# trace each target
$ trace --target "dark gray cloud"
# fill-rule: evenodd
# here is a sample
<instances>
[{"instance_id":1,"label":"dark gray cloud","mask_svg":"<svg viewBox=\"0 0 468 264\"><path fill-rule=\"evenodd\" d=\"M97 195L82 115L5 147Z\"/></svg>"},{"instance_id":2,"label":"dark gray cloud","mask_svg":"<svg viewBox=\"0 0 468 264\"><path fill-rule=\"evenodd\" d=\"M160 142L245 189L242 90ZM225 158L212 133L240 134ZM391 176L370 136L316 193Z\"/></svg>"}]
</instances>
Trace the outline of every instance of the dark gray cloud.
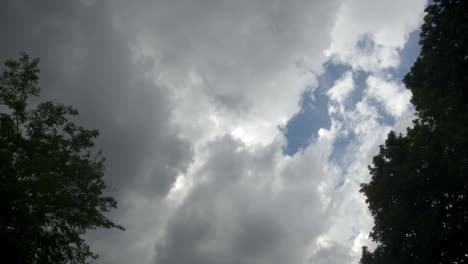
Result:
<instances>
[{"instance_id":1,"label":"dark gray cloud","mask_svg":"<svg viewBox=\"0 0 468 264\"><path fill-rule=\"evenodd\" d=\"M25 51L32 55L40 58L42 95L47 98L75 106L81 112L80 121L87 126L97 128L101 134L98 145L104 152L107 159L107 176L111 185L119 192L127 188L135 188L150 195L165 195L174 181L177 174L187 168L192 156L190 143L179 138L175 129L170 123L171 99L168 90L144 75L152 70L151 59L139 58L135 59L130 49L131 36L118 31L113 26L110 6L107 1L96 1L89 5L76 1L7 1L2 4L0 17L1 31L6 41L1 42L0 55L2 59L16 57L20 51Z\"/></svg>"}]
</instances>

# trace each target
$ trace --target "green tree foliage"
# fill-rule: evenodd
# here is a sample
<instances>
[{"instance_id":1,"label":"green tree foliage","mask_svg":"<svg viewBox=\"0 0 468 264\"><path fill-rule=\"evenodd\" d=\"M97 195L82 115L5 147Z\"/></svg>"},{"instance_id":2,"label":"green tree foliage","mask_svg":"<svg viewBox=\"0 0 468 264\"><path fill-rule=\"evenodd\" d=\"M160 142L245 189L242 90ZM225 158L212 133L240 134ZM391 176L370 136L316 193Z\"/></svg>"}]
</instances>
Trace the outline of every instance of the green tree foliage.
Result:
<instances>
[{"instance_id":1,"label":"green tree foliage","mask_svg":"<svg viewBox=\"0 0 468 264\"><path fill-rule=\"evenodd\" d=\"M371 181L361 186L361 192L365 194L370 211L374 218L375 224L370 236L378 245L374 252L370 252L364 247L361 264L383 263L468 263L468 100L467 96L468 74L468 1L462 0L436 0L427 9L420 40L421 52L410 72L405 76L404 81L413 94L412 102L415 106L417 117L414 123L414 127L407 130L407 136L391 132L378 155L373 158L373 166L370 167Z\"/></svg>"},{"instance_id":2,"label":"green tree foliage","mask_svg":"<svg viewBox=\"0 0 468 264\"><path fill-rule=\"evenodd\" d=\"M47 102L39 103L35 109L27 109L29 97L39 95L38 80L38 59L31 59L22 52L20 60L7 60L0 81L0 229L0 235L2 251L2 260L10 259L11 263L87 263L98 257L92 252L81 236L88 230L98 228L123 228L106 218L104 213L116 207L116 201L103 193L107 187L102 178L104 174L104 159L101 153L93 153L94 140L98 135L97 130L88 130L66 119L79 113L71 107Z\"/></svg>"}]
</instances>

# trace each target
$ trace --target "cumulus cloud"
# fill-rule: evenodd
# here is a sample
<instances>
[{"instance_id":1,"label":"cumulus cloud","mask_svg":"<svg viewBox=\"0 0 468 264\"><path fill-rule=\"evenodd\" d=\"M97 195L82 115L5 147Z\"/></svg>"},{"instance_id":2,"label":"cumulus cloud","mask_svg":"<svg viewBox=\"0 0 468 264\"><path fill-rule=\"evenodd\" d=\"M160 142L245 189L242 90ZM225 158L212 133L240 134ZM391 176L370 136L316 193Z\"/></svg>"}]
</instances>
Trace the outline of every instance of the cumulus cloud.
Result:
<instances>
[{"instance_id":1,"label":"cumulus cloud","mask_svg":"<svg viewBox=\"0 0 468 264\"><path fill-rule=\"evenodd\" d=\"M326 53L338 62L348 64L355 69L374 72L398 66L400 61L398 52L403 48L411 32L415 30L421 23L423 14L423 10L426 0L404 1L405 0L391 1L383 1L359 0L357 1L344 1L338 12L336 22L331 33L332 40Z\"/></svg>"},{"instance_id":2,"label":"cumulus cloud","mask_svg":"<svg viewBox=\"0 0 468 264\"><path fill-rule=\"evenodd\" d=\"M326 201L323 196L328 174L323 162L326 155L326 143L316 149L324 148L322 152L309 151L290 159L282 156L280 140L268 146L249 146L227 135L209 143L205 148L206 158L203 164L189 176L194 183L182 206L175 213L169 222L164 238L157 246L157 263L278 263L291 262L304 263L316 245L315 240L330 224ZM310 173L311 163L314 171Z\"/></svg>"},{"instance_id":3,"label":"cumulus cloud","mask_svg":"<svg viewBox=\"0 0 468 264\"><path fill-rule=\"evenodd\" d=\"M353 73L350 71L343 74L343 75L340 79L336 80L333 86L328 90L327 94L332 102L336 103L339 107L339 109L335 109L333 105L330 107L333 107L329 110L332 112L338 111L338 110L342 112L344 111L344 101L354 89L355 87L353 77Z\"/></svg>"},{"instance_id":4,"label":"cumulus cloud","mask_svg":"<svg viewBox=\"0 0 468 264\"><path fill-rule=\"evenodd\" d=\"M408 101L409 95L400 84L382 77L381 71L399 64L398 52L420 22L424 1L375 2L371 1L266 1L163 0L155 1L7 1L0 7L0 29L9 40L0 43L0 59L12 58L22 50L41 58L41 84L44 97L76 106L82 112L78 121L101 132L98 144L107 158L107 178L121 206L110 216L128 228L125 232L99 231L88 234L88 241L101 256L100 263L356 263L361 245L368 243L367 234L373 224L359 191L359 183L368 179L367 165L392 126L382 124L377 103L403 127L411 118ZM322 65L327 59L326 49L334 62L349 65L350 70L337 79L328 92L331 127L319 129L316 141L293 157L285 156L282 149L287 140L278 128L299 110L300 97L306 89L315 89ZM346 105L353 92L359 89L355 83L356 69L371 72L363 97ZM350 137L342 155L346 156L344 166L331 160L339 139Z\"/></svg>"},{"instance_id":5,"label":"cumulus cloud","mask_svg":"<svg viewBox=\"0 0 468 264\"><path fill-rule=\"evenodd\" d=\"M410 107L411 92L405 88L402 84L392 81L388 81L384 79L374 76L369 76L366 81L367 87L365 92L368 97L376 99L380 103L384 105L386 111L390 114L395 117L399 117L406 112L407 112Z\"/></svg>"},{"instance_id":6,"label":"cumulus cloud","mask_svg":"<svg viewBox=\"0 0 468 264\"><path fill-rule=\"evenodd\" d=\"M165 84L173 91L179 104L173 116L175 121L184 125L183 132L189 137L199 136L201 140L207 140L215 134L237 131L236 136L252 141L262 141L266 143L274 138L276 125L285 122L298 108L297 99L307 85L313 81L314 75L309 72L319 72L324 58L322 52L329 39L328 30L332 25L331 14L336 7L338 1L323 1L312 3L301 1L285 2L260 0L256 1L222 1L182 1L175 5L172 1L142 1L138 4L124 3L115 6L114 25L121 31L132 32L136 35L131 48L138 54L149 55L154 59L155 67L154 77ZM187 120L186 116L191 114L193 118Z\"/></svg>"}]
</instances>

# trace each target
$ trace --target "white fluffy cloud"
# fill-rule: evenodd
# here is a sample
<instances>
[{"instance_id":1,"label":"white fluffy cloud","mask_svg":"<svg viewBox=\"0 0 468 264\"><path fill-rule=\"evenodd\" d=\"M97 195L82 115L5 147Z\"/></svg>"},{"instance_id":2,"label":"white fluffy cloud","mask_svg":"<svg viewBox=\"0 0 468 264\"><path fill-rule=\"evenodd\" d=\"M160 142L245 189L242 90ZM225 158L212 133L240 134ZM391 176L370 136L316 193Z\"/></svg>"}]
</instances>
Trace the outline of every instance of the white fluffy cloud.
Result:
<instances>
[{"instance_id":1,"label":"white fluffy cloud","mask_svg":"<svg viewBox=\"0 0 468 264\"><path fill-rule=\"evenodd\" d=\"M327 94L332 102L337 103L331 105L330 111L333 113L337 111L344 112L344 101L355 88L353 77L353 73L350 71L344 74L340 79L336 80L333 86L328 90ZM340 108L336 110L336 105Z\"/></svg>"},{"instance_id":2,"label":"white fluffy cloud","mask_svg":"<svg viewBox=\"0 0 468 264\"><path fill-rule=\"evenodd\" d=\"M359 1L344 1L337 14L336 22L331 33L332 40L326 54L333 57L337 62L343 63L351 65L355 69L360 69L373 72L392 67L397 67L400 61L398 52L403 48L411 32L415 30L421 22L423 14L423 10L426 0L419 0L407 1L403 0L389 1L357 0Z\"/></svg>"},{"instance_id":3,"label":"white fluffy cloud","mask_svg":"<svg viewBox=\"0 0 468 264\"><path fill-rule=\"evenodd\" d=\"M339 103L343 103L343 101L349 94L354 88L353 76L352 72L346 72L348 73L344 74L342 78L336 81L334 85L328 92L328 94L331 100L337 101Z\"/></svg>"},{"instance_id":4,"label":"white fluffy cloud","mask_svg":"<svg viewBox=\"0 0 468 264\"><path fill-rule=\"evenodd\" d=\"M366 82L367 84L366 95L371 98L375 98L378 102L382 103L388 113L395 117L401 117L404 113L408 111L410 107L411 92L402 85L393 81L388 81L384 79L377 77L373 76L369 76Z\"/></svg>"}]
</instances>

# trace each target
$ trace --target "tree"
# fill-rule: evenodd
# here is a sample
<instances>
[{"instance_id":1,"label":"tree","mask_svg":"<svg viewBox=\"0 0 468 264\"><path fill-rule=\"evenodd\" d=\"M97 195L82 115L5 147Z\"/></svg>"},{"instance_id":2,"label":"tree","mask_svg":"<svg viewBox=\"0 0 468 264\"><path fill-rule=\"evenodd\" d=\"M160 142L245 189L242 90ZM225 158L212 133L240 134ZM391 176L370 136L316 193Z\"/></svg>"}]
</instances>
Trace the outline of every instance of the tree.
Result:
<instances>
[{"instance_id":1,"label":"tree","mask_svg":"<svg viewBox=\"0 0 468 264\"><path fill-rule=\"evenodd\" d=\"M361 264L380 263L468 263L468 97L467 93L468 77L468 2L461 0L436 0L427 9L420 37L421 52L414 65L404 79L404 83L412 92L412 102L415 106L417 117L412 128L408 129L406 135L390 133L384 145L380 147L379 154L373 158L373 164L369 169L372 177L369 183L361 185L361 192L365 195L370 211L374 218L375 224L370 236L378 244L374 252L369 252L365 247L361 260Z\"/></svg>"},{"instance_id":2,"label":"tree","mask_svg":"<svg viewBox=\"0 0 468 264\"><path fill-rule=\"evenodd\" d=\"M28 99L33 96L38 96L40 91L38 84L39 76L38 59L31 59L22 52L20 60L7 60L0 81L0 192L1 199L0 234L3 260L10 259L12 263L88 263L97 257L81 237L88 229L103 228L123 228L110 220L103 214L116 207L116 201L104 193L107 187L103 180L104 170L104 158L101 153L93 151L94 141L99 131L86 129L68 120L69 116L75 116L79 113L70 106L48 102L39 103L35 109L28 109Z\"/></svg>"}]
</instances>

